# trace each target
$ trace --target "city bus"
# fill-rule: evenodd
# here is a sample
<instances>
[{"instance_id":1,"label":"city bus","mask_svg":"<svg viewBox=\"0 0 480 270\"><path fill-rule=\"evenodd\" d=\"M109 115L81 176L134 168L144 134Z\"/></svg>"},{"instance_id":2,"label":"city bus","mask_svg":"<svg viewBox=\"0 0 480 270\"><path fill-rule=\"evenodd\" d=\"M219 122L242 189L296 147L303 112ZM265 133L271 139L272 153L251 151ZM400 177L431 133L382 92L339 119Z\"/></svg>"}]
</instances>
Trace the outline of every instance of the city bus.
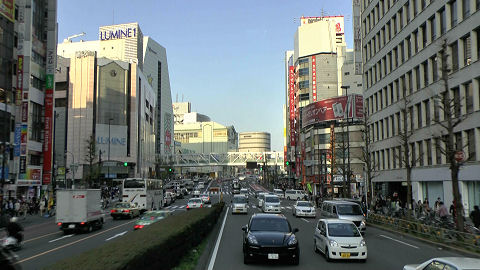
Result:
<instances>
[{"instance_id":1,"label":"city bus","mask_svg":"<svg viewBox=\"0 0 480 270\"><path fill-rule=\"evenodd\" d=\"M137 204L141 211L154 210L158 210L162 208L163 204L163 183L161 179L130 178L128 178L123 180L122 189L122 202L130 202L134 204Z\"/></svg>"}]
</instances>

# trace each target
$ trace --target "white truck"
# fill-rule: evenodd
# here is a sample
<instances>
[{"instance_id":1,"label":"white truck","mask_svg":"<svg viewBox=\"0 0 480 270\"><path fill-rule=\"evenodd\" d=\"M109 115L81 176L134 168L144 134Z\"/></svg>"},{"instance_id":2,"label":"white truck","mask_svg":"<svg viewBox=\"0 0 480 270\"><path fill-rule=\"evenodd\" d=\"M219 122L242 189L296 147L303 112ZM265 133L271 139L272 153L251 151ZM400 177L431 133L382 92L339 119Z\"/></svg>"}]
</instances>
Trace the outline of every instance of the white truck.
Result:
<instances>
[{"instance_id":1,"label":"white truck","mask_svg":"<svg viewBox=\"0 0 480 270\"><path fill-rule=\"evenodd\" d=\"M79 231L90 232L96 229L100 229L104 222L104 215L101 206L101 190L95 189L85 189L79 190L57 190L56 196L57 200L56 213L56 222L60 229L66 234Z\"/></svg>"}]
</instances>

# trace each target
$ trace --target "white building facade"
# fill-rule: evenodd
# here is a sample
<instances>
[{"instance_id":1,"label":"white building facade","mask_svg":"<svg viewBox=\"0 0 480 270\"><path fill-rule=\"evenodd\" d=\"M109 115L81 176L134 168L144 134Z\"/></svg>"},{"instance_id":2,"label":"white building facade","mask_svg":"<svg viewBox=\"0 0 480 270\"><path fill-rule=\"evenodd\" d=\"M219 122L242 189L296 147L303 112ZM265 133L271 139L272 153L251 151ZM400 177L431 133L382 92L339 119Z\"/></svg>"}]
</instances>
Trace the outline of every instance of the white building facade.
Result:
<instances>
[{"instance_id":1,"label":"white building facade","mask_svg":"<svg viewBox=\"0 0 480 270\"><path fill-rule=\"evenodd\" d=\"M412 174L413 200L423 200L427 198L431 205L438 197L449 206L453 199L449 165L440 150L445 147L443 141L439 139L443 130L436 122L444 120L444 115L437 104L436 96L444 91L444 83L441 70L442 66L440 54L442 44L446 41L448 59L446 63L450 71L448 77L449 90L455 104L455 119L462 119L454 131L457 150L465 152L466 160L459 173L460 185L464 208L468 211L480 203L480 106L480 63L479 58L480 46L480 2L472 0L439 1L425 0L401 0L397 1L381 0L366 1L361 1L362 15L363 74L364 94L371 135L374 141L371 154L375 161L378 175L373 180L377 192L390 196L397 191L402 201L406 201L406 170L400 159L401 152L399 135L405 120L413 134L408 142L415 164ZM407 100L407 118L403 117L401 110Z\"/></svg>"}]
</instances>

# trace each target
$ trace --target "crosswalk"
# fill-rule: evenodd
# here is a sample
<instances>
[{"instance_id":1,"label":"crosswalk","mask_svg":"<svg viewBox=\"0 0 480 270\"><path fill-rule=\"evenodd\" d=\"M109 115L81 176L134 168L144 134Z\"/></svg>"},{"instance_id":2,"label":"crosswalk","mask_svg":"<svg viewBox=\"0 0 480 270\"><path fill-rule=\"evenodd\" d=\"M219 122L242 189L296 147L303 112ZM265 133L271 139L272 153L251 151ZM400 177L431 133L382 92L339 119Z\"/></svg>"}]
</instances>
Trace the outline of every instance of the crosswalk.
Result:
<instances>
[{"instance_id":1,"label":"crosswalk","mask_svg":"<svg viewBox=\"0 0 480 270\"><path fill-rule=\"evenodd\" d=\"M248 205L247 208L260 209L262 208L260 207L259 207L256 205ZM281 206L282 211L283 210L287 209L291 210L292 208L292 206ZM232 207L234 206L229 206Z\"/></svg>"},{"instance_id":2,"label":"crosswalk","mask_svg":"<svg viewBox=\"0 0 480 270\"><path fill-rule=\"evenodd\" d=\"M164 208L167 209L172 210L179 209L177 210L181 209L185 209L186 207L186 205L170 205ZM204 207L209 208L213 207L211 206L213 205L204 205Z\"/></svg>"},{"instance_id":3,"label":"crosswalk","mask_svg":"<svg viewBox=\"0 0 480 270\"><path fill-rule=\"evenodd\" d=\"M213 195L217 195L221 194L226 195L230 195L234 194L230 191L210 191L205 193L209 195L209 196ZM253 196L256 194L252 192L251 193L250 191L249 196Z\"/></svg>"}]
</instances>

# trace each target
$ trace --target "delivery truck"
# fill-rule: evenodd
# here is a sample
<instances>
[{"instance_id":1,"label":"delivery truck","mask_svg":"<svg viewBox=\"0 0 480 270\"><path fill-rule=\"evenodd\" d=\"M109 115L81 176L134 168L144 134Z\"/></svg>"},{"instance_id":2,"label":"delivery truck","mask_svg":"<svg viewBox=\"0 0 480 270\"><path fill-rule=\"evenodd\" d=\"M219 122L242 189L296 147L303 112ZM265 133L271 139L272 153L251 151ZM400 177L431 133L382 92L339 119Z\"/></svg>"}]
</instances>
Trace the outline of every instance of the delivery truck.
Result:
<instances>
[{"instance_id":1,"label":"delivery truck","mask_svg":"<svg viewBox=\"0 0 480 270\"><path fill-rule=\"evenodd\" d=\"M75 190L57 190L56 196L57 200L56 213L56 222L59 227L65 234L77 232L90 232L95 229L99 229L103 226L104 220L104 214L101 207L101 190L97 189L79 189Z\"/></svg>"}]
</instances>

